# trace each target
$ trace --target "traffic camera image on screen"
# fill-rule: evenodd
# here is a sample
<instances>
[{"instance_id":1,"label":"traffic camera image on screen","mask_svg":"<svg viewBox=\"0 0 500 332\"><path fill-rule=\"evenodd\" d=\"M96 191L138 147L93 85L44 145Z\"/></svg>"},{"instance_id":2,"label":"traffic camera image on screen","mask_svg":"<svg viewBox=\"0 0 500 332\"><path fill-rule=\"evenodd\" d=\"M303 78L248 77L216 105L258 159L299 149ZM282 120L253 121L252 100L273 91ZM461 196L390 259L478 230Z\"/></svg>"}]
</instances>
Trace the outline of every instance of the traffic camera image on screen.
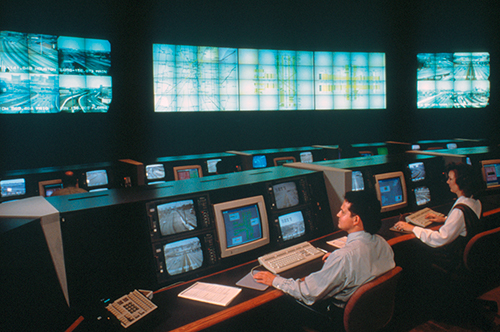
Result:
<instances>
[{"instance_id":1,"label":"traffic camera image on screen","mask_svg":"<svg viewBox=\"0 0 500 332\"><path fill-rule=\"evenodd\" d=\"M160 230L161 235L164 236L189 231L194 230L197 226L197 219L193 200L185 200L174 202L163 204L157 206Z\"/></svg>"},{"instance_id":2,"label":"traffic camera image on screen","mask_svg":"<svg viewBox=\"0 0 500 332\"><path fill-rule=\"evenodd\" d=\"M301 236L305 234L305 225L303 216L301 211L298 211L287 214L278 217L280 227L283 241L290 240Z\"/></svg>"},{"instance_id":3,"label":"traffic camera image on screen","mask_svg":"<svg viewBox=\"0 0 500 332\"><path fill-rule=\"evenodd\" d=\"M280 209L295 206L299 204L299 198L295 182L284 182L286 183L277 184L273 186L273 191L275 199L277 209Z\"/></svg>"},{"instance_id":4,"label":"traffic camera image on screen","mask_svg":"<svg viewBox=\"0 0 500 332\"><path fill-rule=\"evenodd\" d=\"M171 275L175 275L179 274L200 268L203 264L203 253L200 240L196 237L195 237L167 244L164 247L164 253L167 272Z\"/></svg>"}]
</instances>

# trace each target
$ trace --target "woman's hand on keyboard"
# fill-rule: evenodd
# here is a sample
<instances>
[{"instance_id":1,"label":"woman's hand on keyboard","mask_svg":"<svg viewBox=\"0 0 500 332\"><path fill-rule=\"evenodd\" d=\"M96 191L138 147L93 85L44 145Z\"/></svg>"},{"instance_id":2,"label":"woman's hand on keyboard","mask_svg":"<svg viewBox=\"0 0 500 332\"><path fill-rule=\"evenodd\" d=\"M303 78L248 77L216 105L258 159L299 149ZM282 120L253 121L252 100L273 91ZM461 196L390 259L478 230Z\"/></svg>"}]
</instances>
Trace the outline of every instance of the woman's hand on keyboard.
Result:
<instances>
[{"instance_id":1,"label":"woman's hand on keyboard","mask_svg":"<svg viewBox=\"0 0 500 332\"><path fill-rule=\"evenodd\" d=\"M414 227L414 226L404 221L398 221L394 226L395 229L400 231L411 232L413 231Z\"/></svg>"},{"instance_id":2,"label":"woman's hand on keyboard","mask_svg":"<svg viewBox=\"0 0 500 332\"><path fill-rule=\"evenodd\" d=\"M438 215L434 213L430 213L426 214L425 218L430 221L440 223L444 223L446 220L446 216Z\"/></svg>"}]
</instances>

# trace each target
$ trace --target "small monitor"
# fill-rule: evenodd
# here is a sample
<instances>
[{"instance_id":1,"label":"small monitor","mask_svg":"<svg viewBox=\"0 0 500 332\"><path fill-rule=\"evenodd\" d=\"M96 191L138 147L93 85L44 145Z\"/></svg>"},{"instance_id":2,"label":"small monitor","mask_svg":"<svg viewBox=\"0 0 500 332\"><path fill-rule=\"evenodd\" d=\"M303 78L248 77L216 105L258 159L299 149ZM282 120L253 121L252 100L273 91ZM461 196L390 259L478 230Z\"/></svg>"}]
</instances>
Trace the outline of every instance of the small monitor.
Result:
<instances>
[{"instance_id":1,"label":"small monitor","mask_svg":"<svg viewBox=\"0 0 500 332\"><path fill-rule=\"evenodd\" d=\"M422 186L423 187L418 187L414 189L414 192L417 206L422 206L430 202L431 201L431 197L429 188Z\"/></svg>"},{"instance_id":2,"label":"small monitor","mask_svg":"<svg viewBox=\"0 0 500 332\"><path fill-rule=\"evenodd\" d=\"M285 182L272 185L272 189L273 191L275 204L277 209L281 209L295 206L299 204L299 197L296 184L293 180L289 182Z\"/></svg>"},{"instance_id":3,"label":"small monitor","mask_svg":"<svg viewBox=\"0 0 500 332\"><path fill-rule=\"evenodd\" d=\"M217 163L223 160L220 158L216 158L218 159L211 159L207 160L207 165L208 173L217 173L218 169L217 168Z\"/></svg>"},{"instance_id":4,"label":"small monitor","mask_svg":"<svg viewBox=\"0 0 500 332\"><path fill-rule=\"evenodd\" d=\"M1 196L2 197L9 197L22 196L26 194L26 186L25 179L23 178L16 178L18 179L14 179L0 180Z\"/></svg>"},{"instance_id":5,"label":"small monitor","mask_svg":"<svg viewBox=\"0 0 500 332\"><path fill-rule=\"evenodd\" d=\"M419 150L421 149L420 145L416 144L414 144L411 146L411 150Z\"/></svg>"},{"instance_id":6,"label":"small monitor","mask_svg":"<svg viewBox=\"0 0 500 332\"><path fill-rule=\"evenodd\" d=\"M500 188L500 159L495 160L481 160L482 168L482 172L483 178L486 184L486 189Z\"/></svg>"},{"instance_id":7,"label":"small monitor","mask_svg":"<svg viewBox=\"0 0 500 332\"><path fill-rule=\"evenodd\" d=\"M146 165L146 176L147 180L161 180L165 178L165 172L164 165L162 164L152 164L150 165Z\"/></svg>"},{"instance_id":8,"label":"small monitor","mask_svg":"<svg viewBox=\"0 0 500 332\"><path fill-rule=\"evenodd\" d=\"M252 165L254 169L267 167L267 160L265 155L254 155L252 158Z\"/></svg>"},{"instance_id":9,"label":"small monitor","mask_svg":"<svg viewBox=\"0 0 500 332\"><path fill-rule=\"evenodd\" d=\"M363 191L365 188L364 184L364 180L363 175L361 171L352 171L352 191Z\"/></svg>"},{"instance_id":10,"label":"small monitor","mask_svg":"<svg viewBox=\"0 0 500 332\"><path fill-rule=\"evenodd\" d=\"M158 222L161 236L165 236L179 233L193 230L198 227L197 217L193 199L189 199L187 200L175 201L157 205L156 208L158 215Z\"/></svg>"},{"instance_id":11,"label":"small monitor","mask_svg":"<svg viewBox=\"0 0 500 332\"><path fill-rule=\"evenodd\" d=\"M61 179L53 179L55 180L40 181L39 184L39 194L40 196L49 197L56 191L63 189L63 184Z\"/></svg>"},{"instance_id":12,"label":"small monitor","mask_svg":"<svg viewBox=\"0 0 500 332\"><path fill-rule=\"evenodd\" d=\"M302 211L296 211L290 213L279 216L278 219L280 229L283 242L284 241L288 241L302 236L306 233L304 218Z\"/></svg>"},{"instance_id":13,"label":"small monitor","mask_svg":"<svg viewBox=\"0 0 500 332\"><path fill-rule=\"evenodd\" d=\"M263 196L256 196L240 199L214 204L215 222L220 244L221 257L224 258L250 251L265 246L270 242L269 231L269 226L265 204Z\"/></svg>"},{"instance_id":14,"label":"small monitor","mask_svg":"<svg viewBox=\"0 0 500 332\"><path fill-rule=\"evenodd\" d=\"M447 149L457 149L457 147L458 147L456 143L448 143L447 145Z\"/></svg>"},{"instance_id":15,"label":"small monitor","mask_svg":"<svg viewBox=\"0 0 500 332\"><path fill-rule=\"evenodd\" d=\"M185 166L177 166L173 167L174 175L175 180L183 180L203 177L201 165L187 165Z\"/></svg>"},{"instance_id":16,"label":"small monitor","mask_svg":"<svg viewBox=\"0 0 500 332\"><path fill-rule=\"evenodd\" d=\"M422 162L416 162L408 164L408 167L410 171L410 175L411 179L412 182L416 182L424 180L426 175L424 163Z\"/></svg>"},{"instance_id":17,"label":"small monitor","mask_svg":"<svg viewBox=\"0 0 500 332\"><path fill-rule=\"evenodd\" d=\"M108 184L108 180L107 171L103 169L104 170L99 170L87 171L86 174L86 181L87 187L92 188L97 187L104 186Z\"/></svg>"},{"instance_id":18,"label":"small monitor","mask_svg":"<svg viewBox=\"0 0 500 332\"><path fill-rule=\"evenodd\" d=\"M273 159L273 162L275 166L280 166L286 163L291 163L296 162L296 161L295 157L291 156L287 156L289 157L277 157Z\"/></svg>"},{"instance_id":19,"label":"small monitor","mask_svg":"<svg viewBox=\"0 0 500 332\"><path fill-rule=\"evenodd\" d=\"M373 156L373 155L372 151L359 151L359 153L362 157Z\"/></svg>"},{"instance_id":20,"label":"small monitor","mask_svg":"<svg viewBox=\"0 0 500 332\"><path fill-rule=\"evenodd\" d=\"M406 207L408 203L407 198L406 185L404 176L403 172L399 171L398 172L386 173L379 174L375 175L375 187L378 198L381 204L381 212L385 212L401 208Z\"/></svg>"},{"instance_id":21,"label":"small monitor","mask_svg":"<svg viewBox=\"0 0 500 332\"><path fill-rule=\"evenodd\" d=\"M172 276L198 269L203 266L204 258L201 241L198 237L193 237L174 242L168 243L163 246L163 253L165 261L165 266L168 274Z\"/></svg>"},{"instance_id":22,"label":"small monitor","mask_svg":"<svg viewBox=\"0 0 500 332\"><path fill-rule=\"evenodd\" d=\"M313 161L313 157L312 152L304 152L300 153L300 161L303 163L312 163Z\"/></svg>"}]
</instances>

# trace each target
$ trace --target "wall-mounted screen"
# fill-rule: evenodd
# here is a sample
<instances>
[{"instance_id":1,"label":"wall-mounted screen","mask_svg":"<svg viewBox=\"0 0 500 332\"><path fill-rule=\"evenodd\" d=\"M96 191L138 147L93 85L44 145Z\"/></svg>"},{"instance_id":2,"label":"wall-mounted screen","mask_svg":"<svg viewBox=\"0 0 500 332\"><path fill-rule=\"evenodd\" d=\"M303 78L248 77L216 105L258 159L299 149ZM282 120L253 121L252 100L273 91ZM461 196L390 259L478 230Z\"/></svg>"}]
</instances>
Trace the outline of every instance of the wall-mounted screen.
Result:
<instances>
[{"instance_id":1,"label":"wall-mounted screen","mask_svg":"<svg viewBox=\"0 0 500 332\"><path fill-rule=\"evenodd\" d=\"M12 179L0 180L1 197L10 197L21 196L26 194L26 183L24 178L18 178L16 179Z\"/></svg>"},{"instance_id":2,"label":"wall-mounted screen","mask_svg":"<svg viewBox=\"0 0 500 332\"><path fill-rule=\"evenodd\" d=\"M490 56L488 52L481 52L467 53L458 52L454 53L421 53L417 54L418 65L417 72L417 108L482 108L488 105L490 94L490 84L489 80L490 72Z\"/></svg>"},{"instance_id":3,"label":"wall-mounted screen","mask_svg":"<svg viewBox=\"0 0 500 332\"><path fill-rule=\"evenodd\" d=\"M154 89L155 111L160 112L186 111L190 112L205 111L311 110L354 109L386 109L386 100L385 53L337 52L324 52L252 49L158 44L153 44Z\"/></svg>"},{"instance_id":4,"label":"wall-mounted screen","mask_svg":"<svg viewBox=\"0 0 500 332\"><path fill-rule=\"evenodd\" d=\"M112 99L112 80L110 74L111 63L110 52L110 43L106 40L58 36L6 31L0 31L0 98L0 114L27 113L74 113L81 112L86 113L107 112Z\"/></svg>"}]
</instances>

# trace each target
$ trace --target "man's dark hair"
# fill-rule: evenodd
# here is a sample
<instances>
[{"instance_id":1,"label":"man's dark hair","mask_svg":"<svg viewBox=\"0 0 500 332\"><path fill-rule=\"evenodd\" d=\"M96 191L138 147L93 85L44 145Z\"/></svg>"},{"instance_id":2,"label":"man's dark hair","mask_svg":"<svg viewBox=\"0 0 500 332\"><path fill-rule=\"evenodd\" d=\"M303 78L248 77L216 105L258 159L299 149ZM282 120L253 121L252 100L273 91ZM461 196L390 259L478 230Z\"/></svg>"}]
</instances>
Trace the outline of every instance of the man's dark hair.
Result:
<instances>
[{"instance_id":1,"label":"man's dark hair","mask_svg":"<svg viewBox=\"0 0 500 332\"><path fill-rule=\"evenodd\" d=\"M357 215L361 218L364 228L364 230L371 234L377 233L381 226L380 211L381 207L379 202L374 193L367 191L350 191L345 194L344 200L351 204L349 210L353 216Z\"/></svg>"},{"instance_id":2,"label":"man's dark hair","mask_svg":"<svg viewBox=\"0 0 500 332\"><path fill-rule=\"evenodd\" d=\"M456 178L456 183L463 192L466 197L477 196L484 188L484 183L479 173L475 171L474 167L470 165L462 163L451 163L446 166L445 170L447 178L450 171L454 171Z\"/></svg>"}]
</instances>

